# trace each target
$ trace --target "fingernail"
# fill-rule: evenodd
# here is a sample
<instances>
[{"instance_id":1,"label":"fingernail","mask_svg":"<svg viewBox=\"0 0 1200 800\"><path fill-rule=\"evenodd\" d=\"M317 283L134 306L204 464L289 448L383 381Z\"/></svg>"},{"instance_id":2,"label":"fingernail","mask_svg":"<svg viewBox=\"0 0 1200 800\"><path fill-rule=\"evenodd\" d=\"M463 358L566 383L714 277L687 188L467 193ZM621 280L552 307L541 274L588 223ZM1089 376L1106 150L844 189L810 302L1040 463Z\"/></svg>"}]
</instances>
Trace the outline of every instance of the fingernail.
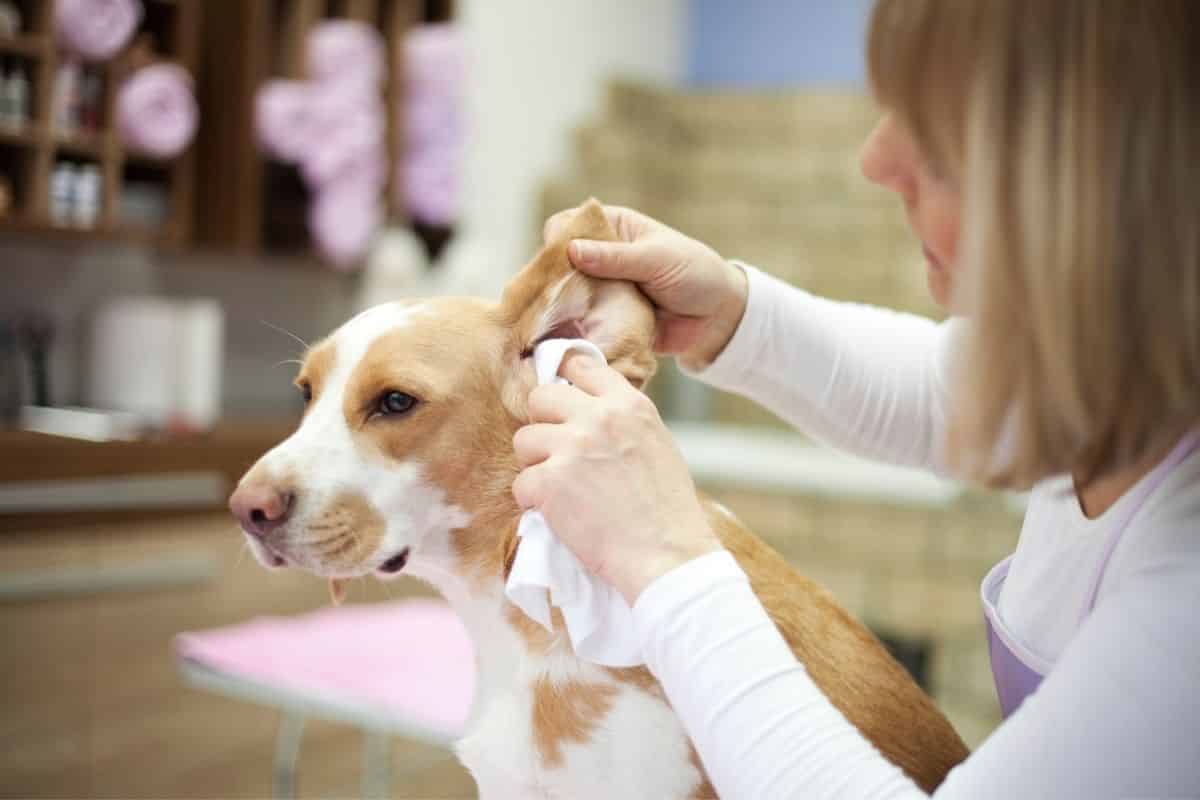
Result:
<instances>
[{"instance_id":1,"label":"fingernail","mask_svg":"<svg viewBox=\"0 0 1200 800\"><path fill-rule=\"evenodd\" d=\"M569 256L572 262L578 265L592 261L595 254L595 248L591 245L579 240L574 240L569 245Z\"/></svg>"}]
</instances>

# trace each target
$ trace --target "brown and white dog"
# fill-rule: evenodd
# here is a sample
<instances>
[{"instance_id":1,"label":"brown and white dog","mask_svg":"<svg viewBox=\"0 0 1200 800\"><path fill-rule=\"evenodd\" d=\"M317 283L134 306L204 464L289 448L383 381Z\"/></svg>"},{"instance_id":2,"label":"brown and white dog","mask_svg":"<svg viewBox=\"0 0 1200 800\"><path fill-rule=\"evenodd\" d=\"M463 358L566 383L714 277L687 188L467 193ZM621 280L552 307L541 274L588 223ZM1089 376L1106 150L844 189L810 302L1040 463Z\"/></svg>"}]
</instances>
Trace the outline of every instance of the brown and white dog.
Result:
<instances>
[{"instance_id":1,"label":"brown and white dog","mask_svg":"<svg viewBox=\"0 0 1200 800\"><path fill-rule=\"evenodd\" d=\"M270 568L296 566L337 581L358 576L412 574L437 587L460 614L476 643L479 679L472 717L456 751L486 798L622 798L626 800L714 796L699 760L655 679L647 670L602 668L575 658L562 626L551 635L507 601L503 588L517 548L516 529L521 513L510 492L517 469L512 436L528 419L524 401L536 382L530 352L542 338L584 336L599 346L612 366L640 388L654 372L654 311L633 284L592 279L574 271L565 256L566 240L548 245L507 287L499 304L468 298L442 298L380 305L359 315L308 351L296 382L308 404L297 431L261 458L243 478L230 502L259 561ZM754 590L816 683L879 750L929 791L968 753L949 723L874 637L839 607L827 592L802 576L717 504L704 501L712 525L750 577ZM583 206L566 238L615 238L597 203Z\"/></svg>"}]
</instances>

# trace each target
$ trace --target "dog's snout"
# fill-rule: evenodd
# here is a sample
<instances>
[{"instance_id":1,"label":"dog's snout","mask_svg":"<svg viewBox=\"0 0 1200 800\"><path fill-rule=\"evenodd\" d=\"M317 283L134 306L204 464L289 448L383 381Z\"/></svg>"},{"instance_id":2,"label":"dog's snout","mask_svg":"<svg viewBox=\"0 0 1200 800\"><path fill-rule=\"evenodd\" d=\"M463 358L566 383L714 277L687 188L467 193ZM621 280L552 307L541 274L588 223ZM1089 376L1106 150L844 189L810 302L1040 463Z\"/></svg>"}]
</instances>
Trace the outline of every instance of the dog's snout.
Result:
<instances>
[{"instance_id":1,"label":"dog's snout","mask_svg":"<svg viewBox=\"0 0 1200 800\"><path fill-rule=\"evenodd\" d=\"M295 498L294 493L275 486L259 483L240 485L230 498L229 505L232 512L238 519L246 532L261 538L285 522L294 504Z\"/></svg>"}]
</instances>

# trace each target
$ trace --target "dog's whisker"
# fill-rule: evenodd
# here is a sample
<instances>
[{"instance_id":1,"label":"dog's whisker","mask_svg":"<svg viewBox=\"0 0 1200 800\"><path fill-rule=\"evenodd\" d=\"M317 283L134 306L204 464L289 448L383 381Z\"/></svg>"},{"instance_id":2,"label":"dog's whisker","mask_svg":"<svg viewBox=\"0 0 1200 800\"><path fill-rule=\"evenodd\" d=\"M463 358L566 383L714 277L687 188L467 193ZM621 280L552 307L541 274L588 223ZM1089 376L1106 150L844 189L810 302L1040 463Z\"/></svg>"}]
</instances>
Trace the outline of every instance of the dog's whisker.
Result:
<instances>
[{"instance_id":1,"label":"dog's whisker","mask_svg":"<svg viewBox=\"0 0 1200 800\"><path fill-rule=\"evenodd\" d=\"M297 342L307 351L310 347L308 343L292 332L270 322L265 320L260 320L261 323L291 338Z\"/></svg>"}]
</instances>

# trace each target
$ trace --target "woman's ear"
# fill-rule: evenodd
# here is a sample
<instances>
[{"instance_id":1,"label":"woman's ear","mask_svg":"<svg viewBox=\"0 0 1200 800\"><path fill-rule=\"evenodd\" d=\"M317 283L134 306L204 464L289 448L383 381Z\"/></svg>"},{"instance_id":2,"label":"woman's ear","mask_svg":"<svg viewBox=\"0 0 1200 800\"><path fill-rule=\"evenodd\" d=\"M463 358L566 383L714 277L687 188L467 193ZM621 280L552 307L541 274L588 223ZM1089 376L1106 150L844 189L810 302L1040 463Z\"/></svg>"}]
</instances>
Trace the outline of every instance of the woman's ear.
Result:
<instances>
[{"instance_id":1,"label":"woman's ear","mask_svg":"<svg viewBox=\"0 0 1200 800\"><path fill-rule=\"evenodd\" d=\"M590 200L577 211L560 240L549 243L505 288L500 303L506 324L510 325L523 355L528 355L539 342L553 338L582 338L592 342L603 352L609 364L640 389L653 374L657 363L653 353L655 334L655 316L652 304L633 283L622 281L597 279L578 272L570 263L566 253L568 241L578 238L618 241L598 202Z\"/></svg>"}]
</instances>

